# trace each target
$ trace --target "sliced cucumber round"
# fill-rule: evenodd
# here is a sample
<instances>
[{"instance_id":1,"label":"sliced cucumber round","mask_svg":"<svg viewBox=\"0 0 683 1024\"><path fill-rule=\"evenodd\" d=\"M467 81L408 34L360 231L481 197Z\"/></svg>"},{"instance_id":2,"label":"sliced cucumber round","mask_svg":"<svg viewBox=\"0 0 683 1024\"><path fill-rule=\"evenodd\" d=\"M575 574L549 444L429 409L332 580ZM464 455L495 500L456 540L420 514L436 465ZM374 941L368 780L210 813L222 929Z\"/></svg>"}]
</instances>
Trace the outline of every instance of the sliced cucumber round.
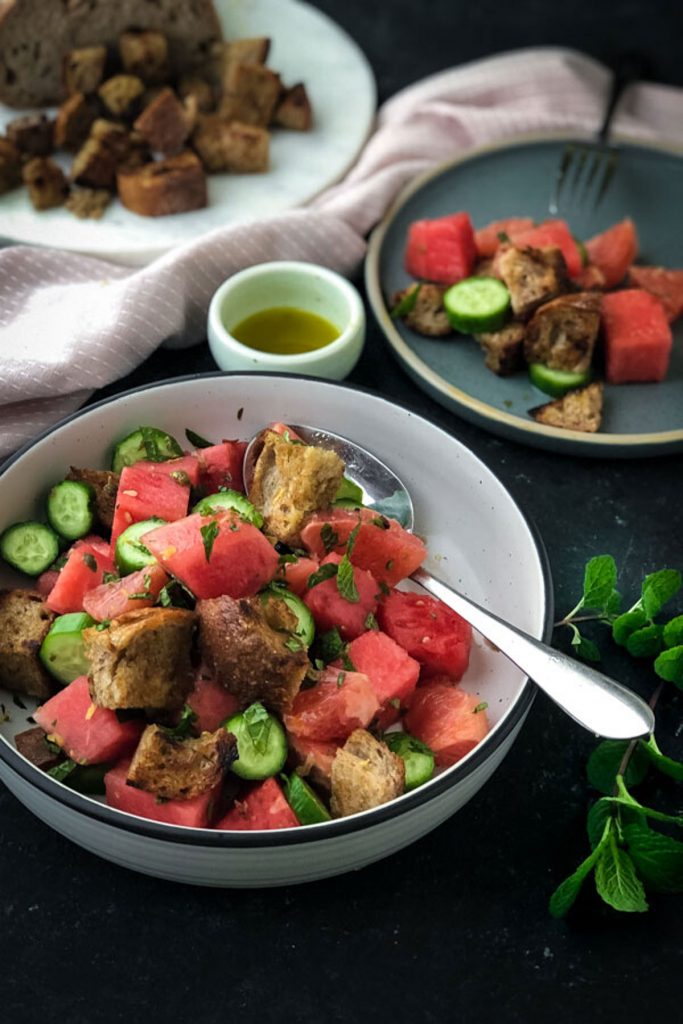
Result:
<instances>
[{"instance_id":1,"label":"sliced cucumber round","mask_svg":"<svg viewBox=\"0 0 683 1024\"><path fill-rule=\"evenodd\" d=\"M50 489L47 500L47 516L50 526L65 539L73 541L85 536L91 531L94 521L94 491L88 484L78 481L65 480Z\"/></svg>"},{"instance_id":2,"label":"sliced cucumber round","mask_svg":"<svg viewBox=\"0 0 683 1024\"><path fill-rule=\"evenodd\" d=\"M569 391L582 387L590 382L592 378L592 368L579 372L552 369L541 363L531 363L528 368L530 380L538 389L553 397L561 397Z\"/></svg>"},{"instance_id":3,"label":"sliced cucumber round","mask_svg":"<svg viewBox=\"0 0 683 1024\"><path fill-rule=\"evenodd\" d=\"M478 334L496 331L502 327L505 322L510 305L510 293L504 284L496 278L483 276L476 276L462 280L448 289L443 296L443 303L449 322L454 329L465 334Z\"/></svg>"},{"instance_id":4,"label":"sliced cucumber round","mask_svg":"<svg viewBox=\"0 0 683 1024\"><path fill-rule=\"evenodd\" d=\"M30 576L38 576L43 572L57 559L60 549L60 540L57 534L47 525L32 520L12 525L0 535L0 556L14 568Z\"/></svg>"},{"instance_id":5,"label":"sliced cucumber round","mask_svg":"<svg viewBox=\"0 0 683 1024\"><path fill-rule=\"evenodd\" d=\"M323 803L306 781L294 771L285 781L284 786L285 796L301 825L315 824L331 820L331 815Z\"/></svg>"},{"instance_id":6,"label":"sliced cucumber round","mask_svg":"<svg viewBox=\"0 0 683 1024\"><path fill-rule=\"evenodd\" d=\"M401 731L384 733L383 740L392 752L398 755L403 759L405 766L405 791L407 792L423 784L431 778L434 772L435 760L433 752L426 744L409 734Z\"/></svg>"},{"instance_id":7,"label":"sliced cucumber round","mask_svg":"<svg viewBox=\"0 0 683 1024\"><path fill-rule=\"evenodd\" d=\"M294 631L295 637L307 648L312 645L315 635L315 626L314 619L308 607L303 600L285 587L277 586L269 586L262 593L262 600L266 601L277 599L283 601L289 610L293 613L297 620L297 624Z\"/></svg>"},{"instance_id":8,"label":"sliced cucumber round","mask_svg":"<svg viewBox=\"0 0 683 1024\"><path fill-rule=\"evenodd\" d=\"M287 744L285 732L279 721L264 708L262 704L256 702L240 713L229 718L225 725L226 730L235 736L239 758L231 764L231 770L241 778L251 780L265 779L279 773L284 765L287 755Z\"/></svg>"},{"instance_id":9,"label":"sliced cucumber round","mask_svg":"<svg viewBox=\"0 0 683 1024\"><path fill-rule=\"evenodd\" d=\"M183 455L183 451L178 442L170 435L159 428L147 426L141 426L121 440L115 447L112 462L112 470L119 473L124 467L132 465L143 460L154 462L160 462L179 457Z\"/></svg>"},{"instance_id":10,"label":"sliced cucumber round","mask_svg":"<svg viewBox=\"0 0 683 1024\"><path fill-rule=\"evenodd\" d=\"M200 499L193 507L191 511L203 515L207 515L226 510L234 510L243 519L260 529L264 523L263 515L242 493L231 489L227 489Z\"/></svg>"},{"instance_id":11,"label":"sliced cucumber round","mask_svg":"<svg viewBox=\"0 0 683 1024\"><path fill-rule=\"evenodd\" d=\"M90 668L89 662L85 654L82 634L84 629L95 625L95 621L89 614L77 612L60 616L54 621L39 650L39 656L46 669L63 685L67 685L80 676L87 674Z\"/></svg>"},{"instance_id":12,"label":"sliced cucumber round","mask_svg":"<svg viewBox=\"0 0 683 1024\"><path fill-rule=\"evenodd\" d=\"M141 537L157 527L165 524L165 520L157 517L152 518L132 524L118 536L115 547L115 562L122 575L126 575L152 564L156 563L157 559L142 542Z\"/></svg>"}]
</instances>

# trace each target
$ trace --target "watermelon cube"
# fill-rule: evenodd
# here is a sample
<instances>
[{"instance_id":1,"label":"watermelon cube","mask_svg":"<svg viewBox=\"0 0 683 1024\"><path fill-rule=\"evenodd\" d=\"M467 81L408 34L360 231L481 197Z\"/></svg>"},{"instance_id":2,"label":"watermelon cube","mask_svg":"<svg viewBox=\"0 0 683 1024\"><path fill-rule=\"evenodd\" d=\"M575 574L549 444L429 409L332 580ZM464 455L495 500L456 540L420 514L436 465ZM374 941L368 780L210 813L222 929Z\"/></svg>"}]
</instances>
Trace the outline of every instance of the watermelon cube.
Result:
<instances>
[{"instance_id":1,"label":"watermelon cube","mask_svg":"<svg viewBox=\"0 0 683 1024\"><path fill-rule=\"evenodd\" d=\"M186 454L186 455L159 463L154 464L159 470L165 472L175 480L180 483L185 483L185 476L189 485L193 488L198 487L200 483L200 462L195 454Z\"/></svg>"},{"instance_id":2,"label":"watermelon cube","mask_svg":"<svg viewBox=\"0 0 683 1024\"><path fill-rule=\"evenodd\" d=\"M455 612L436 599L425 595L394 590L385 599L379 608L377 616L380 627L413 658L423 666L423 674L444 673L457 680L461 678L468 666L472 632L470 625Z\"/></svg>"},{"instance_id":3,"label":"watermelon cube","mask_svg":"<svg viewBox=\"0 0 683 1024\"><path fill-rule=\"evenodd\" d=\"M235 801L234 807L214 825L215 829L228 831L239 830L267 830L298 827L299 821L287 801L278 782L274 778L270 778L252 788L243 800Z\"/></svg>"},{"instance_id":4,"label":"watermelon cube","mask_svg":"<svg viewBox=\"0 0 683 1024\"><path fill-rule=\"evenodd\" d=\"M220 727L225 720L235 714L239 709L239 700L215 680L199 676L196 680L193 689L187 697L186 702L197 716L194 725L199 732L207 731L213 732Z\"/></svg>"},{"instance_id":5,"label":"watermelon cube","mask_svg":"<svg viewBox=\"0 0 683 1024\"><path fill-rule=\"evenodd\" d=\"M132 720L120 721L114 711L94 705L90 695L87 676L80 676L35 711L33 716L37 724L58 743L71 759L81 764L100 763L114 761L132 752L141 734L145 723Z\"/></svg>"},{"instance_id":6,"label":"watermelon cube","mask_svg":"<svg viewBox=\"0 0 683 1024\"><path fill-rule=\"evenodd\" d=\"M94 543L79 541L70 549L64 565L55 579L54 584L46 599L46 603L50 609L61 615L66 613L83 611L86 594L103 584L104 573L113 573L116 569L109 553L110 547L104 542Z\"/></svg>"},{"instance_id":7,"label":"watermelon cube","mask_svg":"<svg viewBox=\"0 0 683 1024\"><path fill-rule=\"evenodd\" d=\"M277 579L284 582L289 590L301 598L307 588L308 578L318 570L320 564L316 558L297 557L296 561L285 562L278 568Z\"/></svg>"},{"instance_id":8,"label":"watermelon cube","mask_svg":"<svg viewBox=\"0 0 683 1024\"><path fill-rule=\"evenodd\" d=\"M379 711L380 705L371 682L366 675L329 666L314 687L299 691L292 704L290 711L284 714L283 719L287 730L298 737L324 743L334 740L344 741L356 728L365 728Z\"/></svg>"},{"instance_id":9,"label":"watermelon cube","mask_svg":"<svg viewBox=\"0 0 683 1024\"><path fill-rule=\"evenodd\" d=\"M516 247L551 248L559 248L564 258L570 278L578 277L581 273L583 266L581 254L577 245L566 222L560 219L545 221L537 226L521 232L513 232L512 241Z\"/></svg>"},{"instance_id":10,"label":"watermelon cube","mask_svg":"<svg viewBox=\"0 0 683 1024\"><path fill-rule=\"evenodd\" d=\"M303 600L312 613L317 630L324 632L336 627L344 639L349 640L358 636L367 629L368 617L376 612L379 592L378 585L373 576L365 570L352 565L353 579L357 594L357 600L351 600L340 592L337 575L325 580L306 590L303 595ZM338 564L343 560L339 554L331 554L321 562L321 566L331 563Z\"/></svg>"},{"instance_id":11,"label":"watermelon cube","mask_svg":"<svg viewBox=\"0 0 683 1024\"><path fill-rule=\"evenodd\" d=\"M298 764L302 767L302 774L310 778L313 783L329 790L331 785L331 779L332 763L339 747L339 743L335 741L317 741L289 732L287 737L289 750Z\"/></svg>"},{"instance_id":12,"label":"watermelon cube","mask_svg":"<svg viewBox=\"0 0 683 1024\"><path fill-rule=\"evenodd\" d=\"M377 723L382 730L398 720L401 708L409 705L420 674L420 664L386 634L380 631L370 630L352 641L348 648L348 655L355 669L369 678L381 707Z\"/></svg>"},{"instance_id":13,"label":"watermelon cube","mask_svg":"<svg viewBox=\"0 0 683 1024\"><path fill-rule=\"evenodd\" d=\"M405 255L405 266L408 273L415 278L449 285L470 276L477 258L477 249L472 226L468 213L461 212L440 218L414 222L409 229Z\"/></svg>"},{"instance_id":14,"label":"watermelon cube","mask_svg":"<svg viewBox=\"0 0 683 1024\"><path fill-rule=\"evenodd\" d=\"M534 221L527 217L514 217L494 221L475 232L475 242L480 259L490 258L494 256L501 243L500 234L506 235L513 242L515 234L531 229L534 225Z\"/></svg>"},{"instance_id":15,"label":"watermelon cube","mask_svg":"<svg viewBox=\"0 0 683 1024\"><path fill-rule=\"evenodd\" d=\"M431 749L435 756L436 764L441 767L447 767L457 762L474 748L488 732L490 727L485 710L480 707L480 699L465 692L456 686L450 686L434 681L417 688L411 706L404 720L407 730Z\"/></svg>"},{"instance_id":16,"label":"watermelon cube","mask_svg":"<svg viewBox=\"0 0 683 1024\"><path fill-rule=\"evenodd\" d=\"M629 271L628 280L633 287L647 291L659 298L663 305L668 321L672 322L683 314L683 269L667 269L662 267L646 266L632 266Z\"/></svg>"},{"instance_id":17,"label":"watermelon cube","mask_svg":"<svg viewBox=\"0 0 683 1024\"><path fill-rule=\"evenodd\" d=\"M160 592L169 580L169 576L159 564L153 564L119 579L101 584L88 592L83 599L83 607L93 619L99 622L116 618L128 612L151 607L155 604Z\"/></svg>"},{"instance_id":18,"label":"watermelon cube","mask_svg":"<svg viewBox=\"0 0 683 1024\"><path fill-rule=\"evenodd\" d=\"M121 471L117 492L111 539L113 546L121 533L130 525L156 516L170 523L187 515L190 493L189 483L174 479L165 468L170 463L154 463L142 461L126 467Z\"/></svg>"},{"instance_id":19,"label":"watermelon cube","mask_svg":"<svg viewBox=\"0 0 683 1024\"><path fill-rule=\"evenodd\" d=\"M603 275L605 288L613 288L622 281L638 253L638 240L634 224L630 219L625 219L585 242L589 263L596 266Z\"/></svg>"},{"instance_id":20,"label":"watermelon cube","mask_svg":"<svg viewBox=\"0 0 683 1024\"><path fill-rule=\"evenodd\" d=\"M606 373L607 381L614 384L632 382L661 381L666 376L672 344L672 333L661 301L648 292L640 289L629 289L607 294L602 299L602 323L604 332Z\"/></svg>"},{"instance_id":21,"label":"watermelon cube","mask_svg":"<svg viewBox=\"0 0 683 1024\"><path fill-rule=\"evenodd\" d=\"M127 776L131 760L122 760L104 776L107 805L117 809L138 816L170 824L196 828L204 828L208 826L220 788L220 783L197 796L187 800L176 799L159 801L154 793L135 788L127 784Z\"/></svg>"},{"instance_id":22,"label":"watermelon cube","mask_svg":"<svg viewBox=\"0 0 683 1024\"><path fill-rule=\"evenodd\" d=\"M144 535L144 544L170 574L178 578L198 598L211 598L223 595L238 598L254 595L274 578L280 561L277 552L260 531L231 512L205 516L196 513L155 529Z\"/></svg>"},{"instance_id":23,"label":"watermelon cube","mask_svg":"<svg viewBox=\"0 0 683 1024\"><path fill-rule=\"evenodd\" d=\"M243 456L247 446L246 442L235 440L225 440L220 444L196 450L194 454L198 461L200 469L200 485L205 494L213 494L218 492L221 487L244 492L242 473Z\"/></svg>"}]
</instances>

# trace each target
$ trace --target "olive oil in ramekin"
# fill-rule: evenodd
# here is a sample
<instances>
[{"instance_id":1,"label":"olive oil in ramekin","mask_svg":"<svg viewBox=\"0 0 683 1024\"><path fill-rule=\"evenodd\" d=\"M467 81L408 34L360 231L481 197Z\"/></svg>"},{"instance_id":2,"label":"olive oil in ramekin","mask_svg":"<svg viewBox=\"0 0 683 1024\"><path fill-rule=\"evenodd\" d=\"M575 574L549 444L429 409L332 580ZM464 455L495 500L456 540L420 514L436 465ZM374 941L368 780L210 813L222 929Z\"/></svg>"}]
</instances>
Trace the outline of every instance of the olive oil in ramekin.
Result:
<instances>
[{"instance_id":1,"label":"olive oil in ramekin","mask_svg":"<svg viewBox=\"0 0 683 1024\"><path fill-rule=\"evenodd\" d=\"M266 309L251 315L229 331L233 337L243 344L258 351L280 355L295 355L321 349L335 340L341 335L339 329L325 318L317 314L299 308L282 306Z\"/></svg>"}]
</instances>

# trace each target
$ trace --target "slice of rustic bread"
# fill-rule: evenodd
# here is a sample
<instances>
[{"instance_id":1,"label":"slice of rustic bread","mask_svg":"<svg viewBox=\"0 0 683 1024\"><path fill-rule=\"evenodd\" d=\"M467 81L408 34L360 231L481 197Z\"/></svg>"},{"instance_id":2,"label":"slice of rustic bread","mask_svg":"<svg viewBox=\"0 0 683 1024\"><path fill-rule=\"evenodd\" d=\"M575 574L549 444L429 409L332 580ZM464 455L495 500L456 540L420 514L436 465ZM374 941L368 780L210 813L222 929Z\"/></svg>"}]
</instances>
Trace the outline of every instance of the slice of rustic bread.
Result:
<instances>
[{"instance_id":1,"label":"slice of rustic bread","mask_svg":"<svg viewBox=\"0 0 683 1024\"><path fill-rule=\"evenodd\" d=\"M222 37L222 29L211 0L112 0L0 0L0 101L14 107L37 106L58 103L66 94L62 76L62 60L71 49L100 44L115 48L121 33L133 27L162 31L168 39L171 70L175 75L189 71L206 62L212 45Z\"/></svg>"}]
</instances>

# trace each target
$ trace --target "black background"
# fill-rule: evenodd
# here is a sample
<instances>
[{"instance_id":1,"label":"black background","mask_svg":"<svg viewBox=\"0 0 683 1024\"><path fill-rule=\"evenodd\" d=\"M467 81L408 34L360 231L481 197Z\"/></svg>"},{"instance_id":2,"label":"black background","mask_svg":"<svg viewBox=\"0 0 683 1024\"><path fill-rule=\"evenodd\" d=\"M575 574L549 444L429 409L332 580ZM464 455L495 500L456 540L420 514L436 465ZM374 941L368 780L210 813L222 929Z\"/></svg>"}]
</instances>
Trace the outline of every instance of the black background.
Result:
<instances>
[{"instance_id":1,"label":"black background","mask_svg":"<svg viewBox=\"0 0 683 1024\"><path fill-rule=\"evenodd\" d=\"M655 896L646 915L618 915L601 905L588 888L568 921L556 922L546 913L549 893L587 852L584 823L590 796L583 769L594 742L538 695L522 734L494 778L458 815L412 847L361 872L299 888L246 891L195 889L142 877L96 859L38 823L4 788L0 793L0 1018L15 1024L67 1020L71 1024L169 1019L179 1021L425 1021L640 1021L647 1013L680 1020L681 901ZM391 359L377 330L371 322L366 350L352 380L390 395L436 421L474 450L496 472L539 528L550 555L558 612L572 607L580 592L584 562L595 553L612 552L619 563L621 589L635 600L642 574L667 564L681 568L683 474L681 457L615 461L559 457L496 439L451 415L424 397ZM426 0L422 3L322 0L316 4L342 24L364 49L376 73L381 99L429 73L497 51L535 44L574 45L605 61L636 45L651 56L654 78L683 85L680 4L663 2L571 3ZM205 346L179 353L159 352L131 376L96 397L156 379L215 368ZM683 694L667 692L658 711L659 746L681 758ZM612 651L604 662L608 670L649 697L656 683L649 670ZM680 806L680 794L666 786L647 795Z\"/></svg>"}]
</instances>

